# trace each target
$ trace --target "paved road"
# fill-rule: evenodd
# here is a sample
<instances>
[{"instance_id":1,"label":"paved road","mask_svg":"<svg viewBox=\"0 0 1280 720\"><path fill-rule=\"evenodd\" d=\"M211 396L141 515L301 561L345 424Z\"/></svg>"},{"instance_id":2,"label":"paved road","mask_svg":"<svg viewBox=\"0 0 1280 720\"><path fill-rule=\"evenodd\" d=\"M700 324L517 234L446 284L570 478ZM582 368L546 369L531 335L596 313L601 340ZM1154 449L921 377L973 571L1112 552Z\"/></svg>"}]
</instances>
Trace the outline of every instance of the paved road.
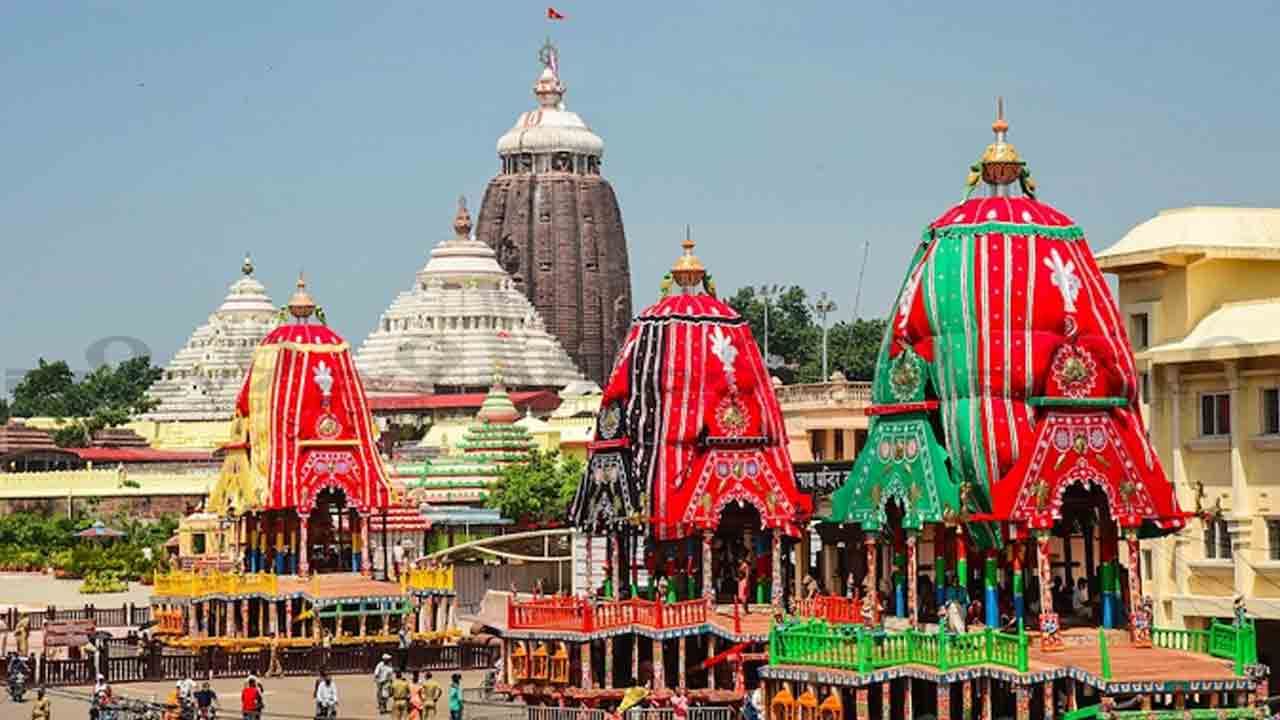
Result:
<instances>
[{"instance_id":1,"label":"paved road","mask_svg":"<svg viewBox=\"0 0 1280 720\"><path fill-rule=\"evenodd\" d=\"M50 606L79 608L89 603L106 608L117 608L129 601L141 607L149 604L151 589L138 583L131 583L128 592L86 595L79 592L82 580L61 580L47 575L32 573L0 573L0 609L15 605L23 609L38 610Z\"/></svg>"},{"instance_id":2,"label":"paved road","mask_svg":"<svg viewBox=\"0 0 1280 720\"><path fill-rule=\"evenodd\" d=\"M266 720L276 717L312 718L314 714L313 690L315 678L266 678ZM372 676L334 676L339 689L341 720L378 720ZM88 717L86 700L59 696L59 690L87 697L90 688L55 688L51 693L54 720L81 720ZM243 686L243 680L219 679L210 684L218 694L223 711L218 715L221 720L239 720L239 693ZM163 699L172 689L171 683L139 683L120 685L114 688L115 693L145 699ZM0 718L7 720L25 720L30 717L31 701L16 706L5 696L0 702ZM483 678L483 671L462 672L464 688L478 688ZM435 674L435 679L447 690L450 672ZM447 706L443 698L439 718L448 719ZM388 720L391 716L383 715L380 720Z\"/></svg>"}]
</instances>

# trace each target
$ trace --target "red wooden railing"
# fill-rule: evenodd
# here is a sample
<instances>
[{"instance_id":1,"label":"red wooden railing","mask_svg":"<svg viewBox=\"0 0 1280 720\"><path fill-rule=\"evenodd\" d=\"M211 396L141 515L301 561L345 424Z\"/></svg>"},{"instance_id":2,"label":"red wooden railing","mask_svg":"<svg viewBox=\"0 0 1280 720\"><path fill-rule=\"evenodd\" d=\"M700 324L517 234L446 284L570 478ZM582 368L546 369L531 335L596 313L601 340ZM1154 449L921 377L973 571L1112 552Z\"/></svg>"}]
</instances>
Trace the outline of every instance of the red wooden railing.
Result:
<instances>
[{"instance_id":1,"label":"red wooden railing","mask_svg":"<svg viewBox=\"0 0 1280 720\"><path fill-rule=\"evenodd\" d=\"M628 625L638 625L657 629L698 625L707 622L707 602L702 599L673 603L635 599L602 602L593 606L586 600L574 598L558 598L527 601L508 601L508 627L512 629L550 629L586 632L611 629Z\"/></svg>"},{"instance_id":2,"label":"red wooden railing","mask_svg":"<svg viewBox=\"0 0 1280 720\"><path fill-rule=\"evenodd\" d=\"M707 604L705 600L699 599L668 604L661 604L662 627L680 627L707 623Z\"/></svg>"},{"instance_id":3,"label":"red wooden railing","mask_svg":"<svg viewBox=\"0 0 1280 720\"><path fill-rule=\"evenodd\" d=\"M861 600L839 596L819 595L809 599L800 600L795 603L796 616L818 618L831 623L859 625L863 623Z\"/></svg>"},{"instance_id":4,"label":"red wooden railing","mask_svg":"<svg viewBox=\"0 0 1280 720\"><path fill-rule=\"evenodd\" d=\"M589 621L590 608L583 599L568 597L551 597L527 601L515 602L508 600L508 627L513 628L574 630L582 630Z\"/></svg>"}]
</instances>

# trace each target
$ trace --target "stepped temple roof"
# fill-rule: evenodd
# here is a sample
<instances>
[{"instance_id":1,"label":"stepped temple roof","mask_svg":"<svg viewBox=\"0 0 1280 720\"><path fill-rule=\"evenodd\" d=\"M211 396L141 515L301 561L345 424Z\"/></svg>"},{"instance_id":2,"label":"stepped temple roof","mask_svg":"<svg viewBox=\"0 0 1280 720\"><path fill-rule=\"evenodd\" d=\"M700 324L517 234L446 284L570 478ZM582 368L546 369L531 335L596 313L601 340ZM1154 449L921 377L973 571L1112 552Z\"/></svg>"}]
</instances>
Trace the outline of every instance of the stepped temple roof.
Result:
<instances>
[{"instance_id":1,"label":"stepped temple roof","mask_svg":"<svg viewBox=\"0 0 1280 720\"><path fill-rule=\"evenodd\" d=\"M508 385L520 388L559 388L582 377L561 344L546 330L537 312L499 265L493 249L471 237L471 219L464 202L460 201L453 227L455 235L434 248L426 265L419 271L412 288L398 295L356 354L356 361L371 393L429 393L439 389L480 389L488 386L495 367L501 366Z\"/></svg>"},{"instance_id":2,"label":"stepped temple roof","mask_svg":"<svg viewBox=\"0 0 1280 720\"><path fill-rule=\"evenodd\" d=\"M447 505L483 505L493 484L497 482L505 465L527 459L535 445L527 428L516 422L521 417L498 377L491 388L473 424L469 426L463 438L455 446L460 454L432 459L417 467L419 477L406 482L409 498L432 506ZM400 466L401 477L409 468Z\"/></svg>"},{"instance_id":3,"label":"stepped temple roof","mask_svg":"<svg viewBox=\"0 0 1280 720\"><path fill-rule=\"evenodd\" d=\"M164 375L150 389L148 394L160 404L144 417L154 420L219 420L231 418L236 397L256 347L267 334L279 324L278 312L262 283L253 276L254 266L247 255L241 267L242 276L232 284L222 304L192 334L185 345L177 352L165 368Z\"/></svg>"}]
</instances>

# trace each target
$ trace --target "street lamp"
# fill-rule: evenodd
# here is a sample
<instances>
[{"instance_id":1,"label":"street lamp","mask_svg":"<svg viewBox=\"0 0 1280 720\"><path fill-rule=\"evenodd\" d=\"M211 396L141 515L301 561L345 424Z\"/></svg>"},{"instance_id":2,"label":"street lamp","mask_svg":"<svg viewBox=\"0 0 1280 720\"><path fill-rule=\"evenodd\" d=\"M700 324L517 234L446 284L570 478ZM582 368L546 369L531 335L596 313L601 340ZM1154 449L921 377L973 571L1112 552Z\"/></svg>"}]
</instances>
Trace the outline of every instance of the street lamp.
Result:
<instances>
[{"instance_id":1,"label":"street lamp","mask_svg":"<svg viewBox=\"0 0 1280 720\"><path fill-rule=\"evenodd\" d=\"M773 366L769 350L769 308L772 301L782 293L782 286L777 284L771 285L762 285L757 288L751 288L753 298L762 302L764 309L764 343L763 350L765 367L772 370Z\"/></svg>"},{"instance_id":2,"label":"street lamp","mask_svg":"<svg viewBox=\"0 0 1280 720\"><path fill-rule=\"evenodd\" d=\"M822 341L821 364L822 369L821 382L827 382L828 378L828 315L837 309L836 303L828 297L828 293L824 290L813 306L814 311L820 316L822 325Z\"/></svg>"}]
</instances>

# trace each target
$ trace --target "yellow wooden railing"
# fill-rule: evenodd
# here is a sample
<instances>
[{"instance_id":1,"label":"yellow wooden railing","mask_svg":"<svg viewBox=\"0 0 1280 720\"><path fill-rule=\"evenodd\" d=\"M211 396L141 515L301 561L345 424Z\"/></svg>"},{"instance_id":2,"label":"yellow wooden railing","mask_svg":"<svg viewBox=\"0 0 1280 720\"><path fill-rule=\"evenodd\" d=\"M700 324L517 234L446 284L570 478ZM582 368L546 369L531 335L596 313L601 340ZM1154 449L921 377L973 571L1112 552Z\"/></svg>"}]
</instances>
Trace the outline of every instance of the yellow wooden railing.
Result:
<instances>
[{"instance_id":1,"label":"yellow wooden railing","mask_svg":"<svg viewBox=\"0 0 1280 720\"><path fill-rule=\"evenodd\" d=\"M263 573L255 574L244 574L221 572L212 572L200 574L186 571L173 571L163 574L156 574L154 580L154 594L163 597L200 597L210 595L249 595L253 594L270 595L277 595L278 579L276 575Z\"/></svg>"},{"instance_id":2,"label":"yellow wooden railing","mask_svg":"<svg viewBox=\"0 0 1280 720\"><path fill-rule=\"evenodd\" d=\"M454 575L452 566L436 568L413 569L401 575L401 586L403 591L415 590L420 591L439 591L448 592L454 590Z\"/></svg>"}]
</instances>

